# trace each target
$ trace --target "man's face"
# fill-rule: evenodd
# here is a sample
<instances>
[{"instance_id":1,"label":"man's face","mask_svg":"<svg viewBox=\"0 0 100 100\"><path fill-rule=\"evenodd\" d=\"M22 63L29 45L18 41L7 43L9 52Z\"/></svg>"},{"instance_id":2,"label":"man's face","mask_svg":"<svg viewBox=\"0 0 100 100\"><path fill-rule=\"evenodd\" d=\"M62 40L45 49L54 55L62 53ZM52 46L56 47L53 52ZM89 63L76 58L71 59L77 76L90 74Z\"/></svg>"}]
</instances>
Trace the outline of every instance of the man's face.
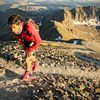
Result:
<instances>
[{"instance_id":1,"label":"man's face","mask_svg":"<svg viewBox=\"0 0 100 100\"><path fill-rule=\"evenodd\" d=\"M15 33L15 34L19 34L19 30L21 26L22 25L12 24L10 27L11 31Z\"/></svg>"}]
</instances>

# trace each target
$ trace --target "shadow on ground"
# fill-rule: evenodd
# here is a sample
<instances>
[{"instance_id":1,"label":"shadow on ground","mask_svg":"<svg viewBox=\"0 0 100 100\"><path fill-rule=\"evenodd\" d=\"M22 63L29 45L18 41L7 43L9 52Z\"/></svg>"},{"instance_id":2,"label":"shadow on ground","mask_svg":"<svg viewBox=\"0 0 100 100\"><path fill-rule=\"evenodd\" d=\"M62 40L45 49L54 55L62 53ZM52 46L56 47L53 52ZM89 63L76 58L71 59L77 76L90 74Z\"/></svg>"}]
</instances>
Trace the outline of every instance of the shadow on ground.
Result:
<instances>
[{"instance_id":1,"label":"shadow on ground","mask_svg":"<svg viewBox=\"0 0 100 100\"><path fill-rule=\"evenodd\" d=\"M76 52L74 53L76 58L86 61L91 62L95 64L100 66L100 60L98 60L87 55L86 54L84 55L79 52Z\"/></svg>"}]
</instances>

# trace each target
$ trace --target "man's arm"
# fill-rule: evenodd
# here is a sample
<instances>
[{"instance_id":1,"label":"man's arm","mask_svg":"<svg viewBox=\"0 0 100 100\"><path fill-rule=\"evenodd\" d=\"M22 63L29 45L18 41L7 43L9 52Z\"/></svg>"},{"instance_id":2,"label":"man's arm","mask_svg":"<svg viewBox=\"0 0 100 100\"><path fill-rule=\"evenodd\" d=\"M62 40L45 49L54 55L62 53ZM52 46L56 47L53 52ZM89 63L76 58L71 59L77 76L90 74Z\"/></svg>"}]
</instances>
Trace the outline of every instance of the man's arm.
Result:
<instances>
[{"instance_id":1,"label":"man's arm","mask_svg":"<svg viewBox=\"0 0 100 100\"><path fill-rule=\"evenodd\" d=\"M31 52L35 50L40 44L42 41L42 40L39 34L36 30L34 24L31 22L29 22L27 26L28 27L26 27L30 34L31 32L34 44L28 48L28 51Z\"/></svg>"},{"instance_id":2,"label":"man's arm","mask_svg":"<svg viewBox=\"0 0 100 100\"><path fill-rule=\"evenodd\" d=\"M35 33L33 36L35 40L33 45L28 48L28 51L31 52L35 50L40 44L42 41L41 37L40 37L39 33Z\"/></svg>"},{"instance_id":3,"label":"man's arm","mask_svg":"<svg viewBox=\"0 0 100 100\"><path fill-rule=\"evenodd\" d=\"M17 39L20 45L23 45L24 43L20 37L16 35L14 35Z\"/></svg>"}]
</instances>

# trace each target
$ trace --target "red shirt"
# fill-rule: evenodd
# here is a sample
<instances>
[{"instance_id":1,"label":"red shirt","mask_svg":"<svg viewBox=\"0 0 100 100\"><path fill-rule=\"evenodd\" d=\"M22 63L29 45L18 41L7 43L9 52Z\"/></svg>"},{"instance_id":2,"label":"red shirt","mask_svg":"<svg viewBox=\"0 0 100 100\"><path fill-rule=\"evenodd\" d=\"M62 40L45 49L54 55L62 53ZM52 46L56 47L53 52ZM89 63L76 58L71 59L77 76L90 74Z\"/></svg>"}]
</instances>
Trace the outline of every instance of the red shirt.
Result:
<instances>
[{"instance_id":1,"label":"red shirt","mask_svg":"<svg viewBox=\"0 0 100 100\"><path fill-rule=\"evenodd\" d=\"M24 44L25 46L24 41L24 40L28 42L33 42L33 45L28 47L28 51L32 52L33 51L39 46L42 41L42 40L39 34L35 28L35 26L30 20L25 27L27 28L25 28L31 35L31 36L25 33L24 28L24 22L21 22L21 24L23 28L21 34L19 35L14 34L15 36L18 40L21 45L23 45ZM23 38L24 38L24 39L23 40Z\"/></svg>"}]
</instances>

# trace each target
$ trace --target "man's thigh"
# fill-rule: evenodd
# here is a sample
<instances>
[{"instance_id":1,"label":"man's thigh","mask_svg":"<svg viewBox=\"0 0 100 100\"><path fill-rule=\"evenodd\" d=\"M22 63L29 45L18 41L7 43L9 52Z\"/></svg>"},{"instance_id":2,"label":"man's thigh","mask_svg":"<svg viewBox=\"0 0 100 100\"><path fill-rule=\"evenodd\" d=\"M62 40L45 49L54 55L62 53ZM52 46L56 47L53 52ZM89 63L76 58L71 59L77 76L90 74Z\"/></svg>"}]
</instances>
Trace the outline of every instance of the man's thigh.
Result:
<instances>
[{"instance_id":1,"label":"man's thigh","mask_svg":"<svg viewBox=\"0 0 100 100\"><path fill-rule=\"evenodd\" d=\"M30 61L35 61L35 52L32 52L30 56L28 53L29 52L26 52L26 56L25 57L27 58L25 58L27 61L32 60Z\"/></svg>"}]
</instances>

